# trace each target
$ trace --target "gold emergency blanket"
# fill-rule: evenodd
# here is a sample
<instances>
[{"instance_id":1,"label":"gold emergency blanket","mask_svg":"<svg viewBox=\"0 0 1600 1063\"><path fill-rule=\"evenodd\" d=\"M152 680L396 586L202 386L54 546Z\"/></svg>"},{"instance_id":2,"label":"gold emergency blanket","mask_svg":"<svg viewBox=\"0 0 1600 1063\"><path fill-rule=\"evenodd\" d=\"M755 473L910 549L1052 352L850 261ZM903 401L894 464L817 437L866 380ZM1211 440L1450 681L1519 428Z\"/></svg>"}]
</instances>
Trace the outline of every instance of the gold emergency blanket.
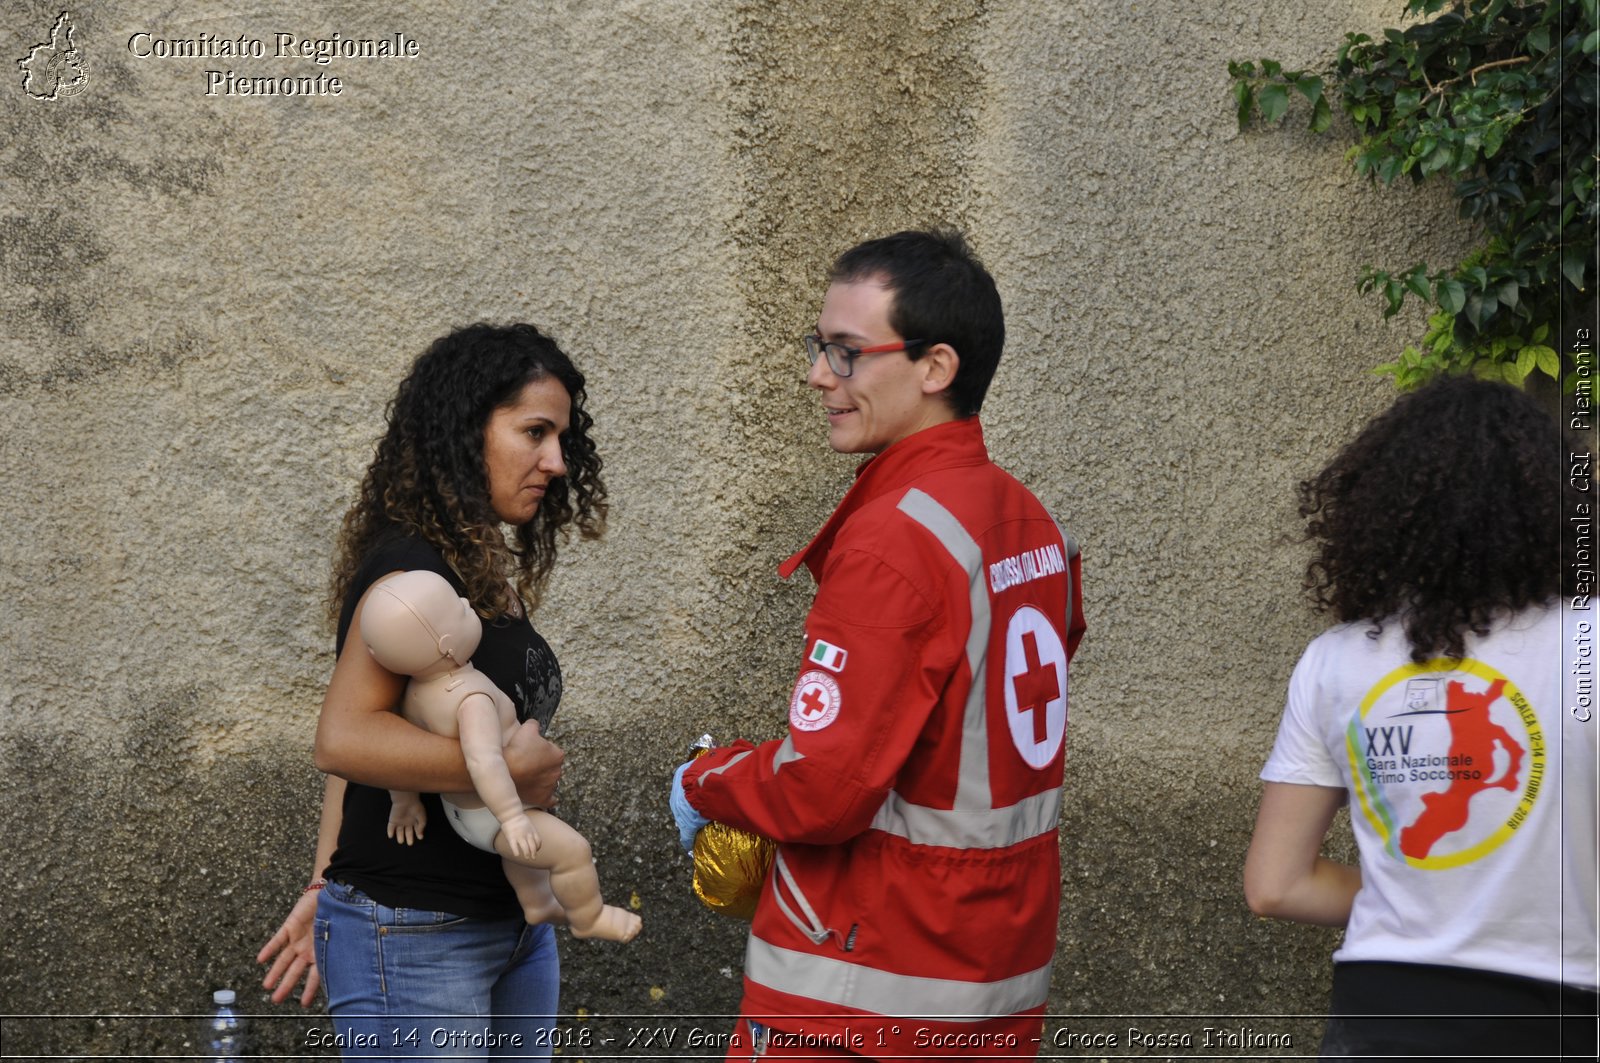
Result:
<instances>
[{"instance_id":1,"label":"gold emergency blanket","mask_svg":"<svg viewBox=\"0 0 1600 1063\"><path fill-rule=\"evenodd\" d=\"M693 855L693 890L704 905L713 911L746 921L752 920L759 896L775 853L774 842L764 837L717 822L711 822L696 834ZM696 758L708 752L714 742L709 735L702 735L691 747L691 755Z\"/></svg>"},{"instance_id":2,"label":"gold emergency blanket","mask_svg":"<svg viewBox=\"0 0 1600 1063\"><path fill-rule=\"evenodd\" d=\"M693 888L696 895L711 910L745 921L751 920L775 851L774 845L769 839L713 821L700 830L695 838Z\"/></svg>"}]
</instances>

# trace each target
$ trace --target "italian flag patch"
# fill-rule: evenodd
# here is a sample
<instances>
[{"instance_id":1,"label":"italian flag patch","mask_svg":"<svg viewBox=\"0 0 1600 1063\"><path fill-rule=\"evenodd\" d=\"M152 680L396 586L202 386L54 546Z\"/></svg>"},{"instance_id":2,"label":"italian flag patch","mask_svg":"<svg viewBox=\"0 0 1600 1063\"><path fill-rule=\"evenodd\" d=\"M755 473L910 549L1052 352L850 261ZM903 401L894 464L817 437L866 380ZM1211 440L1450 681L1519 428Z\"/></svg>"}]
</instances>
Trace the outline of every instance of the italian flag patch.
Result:
<instances>
[{"instance_id":1,"label":"italian flag patch","mask_svg":"<svg viewBox=\"0 0 1600 1063\"><path fill-rule=\"evenodd\" d=\"M844 668L847 655L847 651L823 640L817 639L807 660L811 662L836 673L841 672Z\"/></svg>"}]
</instances>

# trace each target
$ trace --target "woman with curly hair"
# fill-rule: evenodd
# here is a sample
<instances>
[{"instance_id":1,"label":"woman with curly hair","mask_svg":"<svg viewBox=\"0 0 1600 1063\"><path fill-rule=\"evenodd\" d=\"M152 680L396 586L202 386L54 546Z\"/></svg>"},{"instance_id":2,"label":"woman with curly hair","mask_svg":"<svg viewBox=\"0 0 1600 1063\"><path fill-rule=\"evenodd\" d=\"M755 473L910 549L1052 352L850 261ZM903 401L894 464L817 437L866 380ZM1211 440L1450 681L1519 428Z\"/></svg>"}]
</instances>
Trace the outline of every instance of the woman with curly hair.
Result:
<instances>
[{"instance_id":1,"label":"woman with curly hair","mask_svg":"<svg viewBox=\"0 0 1600 1063\"><path fill-rule=\"evenodd\" d=\"M1245 898L1258 915L1347 928L1335 960L1331 1016L1321 1052L1326 1056L1503 1055L1595 1051L1596 905L1595 723L1568 712L1562 698L1564 612L1560 595L1563 470L1558 427L1528 396L1504 384L1446 377L1401 398L1300 489L1300 511L1317 552L1307 569L1306 590L1339 623L1310 644L1293 673L1277 741L1261 774L1265 785L1244 872ZM1334 814L1348 800L1360 867L1319 855Z\"/></svg>"},{"instance_id":2,"label":"woman with curly hair","mask_svg":"<svg viewBox=\"0 0 1600 1063\"><path fill-rule=\"evenodd\" d=\"M519 724L502 751L519 796L531 807L550 804L563 753L542 737L562 694L557 659L526 616L554 565L557 540L574 528L586 539L602 534L607 500L585 403L584 378L554 342L529 324L476 324L441 337L415 362L389 407L387 428L341 530L329 597L339 652L316 732L316 764L328 777L312 882L258 960L273 963L263 983L280 1002L304 976L301 1002L308 1005L323 983L345 1054L410 1058L496 1046L536 1054L546 1046L557 1003L559 972L551 925L527 925L496 854L478 849L447 827L438 793L470 793L474 788L459 742L416 727L397 712L407 679L382 667L362 642L359 618L369 589L391 574L422 569L442 576L482 619L483 634L471 663L514 703ZM401 840L390 836L390 791L421 791L430 828Z\"/></svg>"}]
</instances>

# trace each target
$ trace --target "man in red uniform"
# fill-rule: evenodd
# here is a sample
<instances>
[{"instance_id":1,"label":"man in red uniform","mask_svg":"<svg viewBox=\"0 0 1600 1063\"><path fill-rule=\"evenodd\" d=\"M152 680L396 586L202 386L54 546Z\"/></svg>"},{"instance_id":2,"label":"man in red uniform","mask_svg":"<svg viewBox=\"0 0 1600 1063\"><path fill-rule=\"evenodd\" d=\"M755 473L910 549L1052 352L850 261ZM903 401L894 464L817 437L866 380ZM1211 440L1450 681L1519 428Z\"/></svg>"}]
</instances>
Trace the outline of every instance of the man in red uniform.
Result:
<instances>
[{"instance_id":1,"label":"man in red uniform","mask_svg":"<svg viewBox=\"0 0 1600 1063\"><path fill-rule=\"evenodd\" d=\"M856 246L835 262L815 332L804 341L835 451L870 455L835 512L810 544L779 568L785 578L804 563L818 583L783 740L721 747L678 770L673 806L686 847L708 819L771 837L779 846L752 924L745 962L744 996L730 1059L797 1055L1026 1055L1038 1050L1056 937L1060 881L1057 834L1067 709L1067 665L1083 633L1078 550L1031 493L988 459L977 415L1004 345L1003 315L994 282L957 233L905 232Z\"/></svg>"}]
</instances>

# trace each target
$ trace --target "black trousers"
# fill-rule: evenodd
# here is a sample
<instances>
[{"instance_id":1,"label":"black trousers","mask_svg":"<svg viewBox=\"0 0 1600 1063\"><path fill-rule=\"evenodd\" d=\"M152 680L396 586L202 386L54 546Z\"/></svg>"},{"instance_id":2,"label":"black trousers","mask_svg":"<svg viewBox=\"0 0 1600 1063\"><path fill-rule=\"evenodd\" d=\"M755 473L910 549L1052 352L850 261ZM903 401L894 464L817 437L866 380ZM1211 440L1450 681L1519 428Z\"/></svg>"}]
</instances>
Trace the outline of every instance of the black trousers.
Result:
<instances>
[{"instance_id":1,"label":"black trousers","mask_svg":"<svg viewBox=\"0 0 1600 1063\"><path fill-rule=\"evenodd\" d=\"M1594 991L1522 977L1465 968L1399 963L1352 962L1335 964L1329 1022L1319 1055L1326 1057L1362 1057L1381 1060L1431 1056L1508 1059L1595 1059L1597 1046L1597 996Z\"/></svg>"}]
</instances>

